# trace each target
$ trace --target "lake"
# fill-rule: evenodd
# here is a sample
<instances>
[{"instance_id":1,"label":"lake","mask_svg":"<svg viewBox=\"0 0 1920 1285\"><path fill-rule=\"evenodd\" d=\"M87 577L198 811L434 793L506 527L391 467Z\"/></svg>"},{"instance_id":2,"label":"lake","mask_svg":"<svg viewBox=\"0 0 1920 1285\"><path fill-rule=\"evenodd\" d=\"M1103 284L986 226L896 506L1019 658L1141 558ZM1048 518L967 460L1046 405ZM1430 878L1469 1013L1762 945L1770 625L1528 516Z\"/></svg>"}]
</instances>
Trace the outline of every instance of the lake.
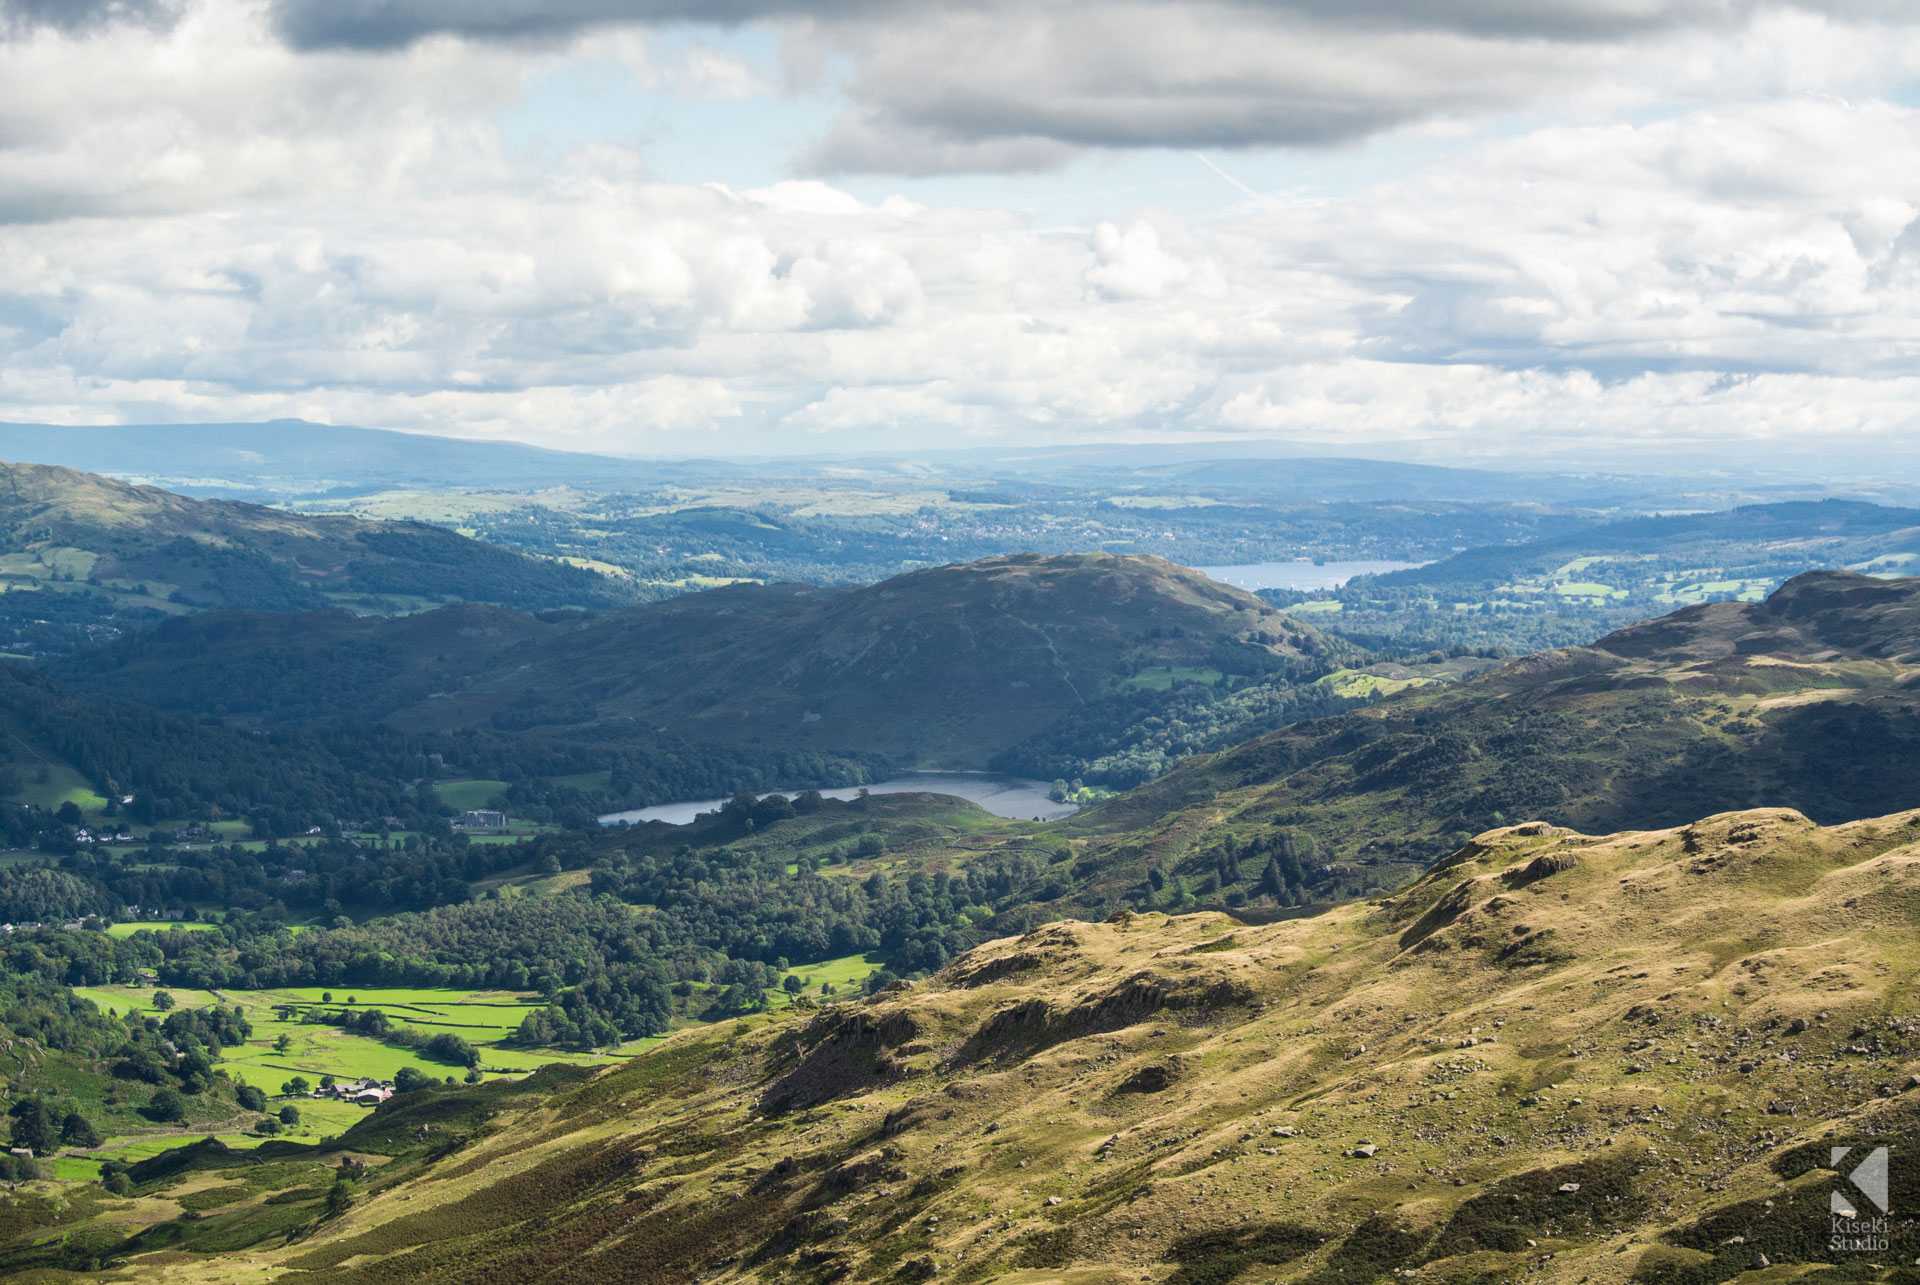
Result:
<instances>
[{"instance_id":1,"label":"lake","mask_svg":"<svg viewBox=\"0 0 1920 1285\"><path fill-rule=\"evenodd\" d=\"M1280 588L1307 591L1338 588L1357 575L1378 574L1409 569L1426 564L1386 561L1354 561L1317 563L1302 560L1298 561L1199 567L1195 569L1218 581L1245 589Z\"/></svg>"},{"instance_id":2,"label":"lake","mask_svg":"<svg viewBox=\"0 0 1920 1285\"><path fill-rule=\"evenodd\" d=\"M963 797L992 813L1006 818L1055 820L1077 812L1077 805L1055 802L1047 797L1051 783L982 773L958 772L912 772L864 787L872 794L927 792ZM700 814L717 811L727 799L712 799L658 805L653 807L600 816L600 823L661 821L676 825L691 823ZM855 798L862 787L821 789L822 796L843 800ZM786 790L777 792L792 795L801 791Z\"/></svg>"}]
</instances>

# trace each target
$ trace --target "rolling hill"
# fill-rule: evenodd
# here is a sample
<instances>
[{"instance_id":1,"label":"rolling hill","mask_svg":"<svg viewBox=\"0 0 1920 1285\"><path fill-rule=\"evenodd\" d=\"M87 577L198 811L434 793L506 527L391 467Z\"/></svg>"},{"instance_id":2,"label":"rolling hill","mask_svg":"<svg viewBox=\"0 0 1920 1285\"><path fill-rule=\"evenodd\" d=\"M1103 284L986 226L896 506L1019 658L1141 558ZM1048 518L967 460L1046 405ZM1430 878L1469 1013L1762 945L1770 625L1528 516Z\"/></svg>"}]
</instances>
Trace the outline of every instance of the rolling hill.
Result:
<instances>
[{"instance_id":1,"label":"rolling hill","mask_svg":"<svg viewBox=\"0 0 1920 1285\"><path fill-rule=\"evenodd\" d=\"M54 671L88 695L273 722L346 714L423 732L480 727L542 735L675 736L708 743L797 749L860 748L914 763L981 769L998 754L1091 709L1127 718L1141 702L1156 708L1182 685L1224 691L1256 680L1317 679L1344 650L1245 593L1160 559L1090 554L1053 557L1017 555L915 572L860 589L742 584L646 605L592 619L548 624L508 612L461 606L396 620L219 614L179 621L57 665Z\"/></svg>"},{"instance_id":2,"label":"rolling hill","mask_svg":"<svg viewBox=\"0 0 1920 1285\"><path fill-rule=\"evenodd\" d=\"M330 1145L235 1151L208 1142L132 1167L130 1192L25 1208L0 1270L100 1266L105 1280L196 1282L290 1275L342 1284L544 1281L1300 1281L1326 1285L1395 1280L1713 1285L1732 1279L1908 1280L1920 1235L1902 1211L1864 1254L1833 1242L1833 1210L1866 1200L1840 1180L1890 1142L1892 1192L1913 1190L1920 1056L1914 983L1920 903L1920 813L1825 828L1776 808L1715 816L1677 828L1595 837L1532 823L1483 834L1404 892L1308 919L1254 928L1219 915L1119 915L1104 923L1055 923L977 948L919 986L898 984L867 1000L702 1027L609 1071L552 1067L524 1082L402 1093Z\"/></svg>"},{"instance_id":3,"label":"rolling hill","mask_svg":"<svg viewBox=\"0 0 1920 1285\"><path fill-rule=\"evenodd\" d=\"M1724 599L1758 600L1793 576L1809 570L1841 568L1891 576L1920 571L1920 509L1832 499L1742 506L1728 510L1632 517L1542 539L1475 548L1415 568L1359 578L1325 594L1267 590L1262 597L1374 648L1505 642L1529 650L1591 640L1616 627L1683 606Z\"/></svg>"},{"instance_id":4,"label":"rolling hill","mask_svg":"<svg viewBox=\"0 0 1920 1285\"><path fill-rule=\"evenodd\" d=\"M1826 824L1920 804L1920 579L1880 580L1846 571L1798 575L1764 601L1702 604L1618 631L1593 646L1533 654L1456 685L1410 689L1361 711L1292 725L1215 756L1191 759L1170 774L1077 817L1073 827L1093 835L1082 905L1136 905L1151 871L1245 891L1267 860L1280 855L1293 896L1320 899L1398 885L1483 828L1529 817L1595 831L1678 824L1689 817L1753 806L1792 806Z\"/></svg>"},{"instance_id":5,"label":"rolling hill","mask_svg":"<svg viewBox=\"0 0 1920 1285\"><path fill-rule=\"evenodd\" d=\"M1324 900L1400 884L1483 828L1527 816L1600 832L1633 826L1666 826L1706 812L1784 804L1829 823L1920 804L1920 580L1879 580L1851 572L1808 572L1760 603L1707 603L1626 628L1593 645L1534 654L1456 685L1409 689L1362 711L1297 723L1209 758L1191 759L1166 776L1075 818L1074 827L1095 834L1080 905L1138 905L1151 870L1201 886L1248 892L1264 861L1280 856L1292 898Z\"/></svg>"},{"instance_id":6,"label":"rolling hill","mask_svg":"<svg viewBox=\"0 0 1920 1285\"><path fill-rule=\"evenodd\" d=\"M613 607L633 601L634 591L621 581L552 560L531 557L422 524L298 516L256 505L192 498L59 467L14 463L0 466L0 627L0 642L18 654L54 654L174 615L213 609L312 610L338 604L362 611L395 612L456 600L500 603L536 612L564 607Z\"/></svg>"}]
</instances>

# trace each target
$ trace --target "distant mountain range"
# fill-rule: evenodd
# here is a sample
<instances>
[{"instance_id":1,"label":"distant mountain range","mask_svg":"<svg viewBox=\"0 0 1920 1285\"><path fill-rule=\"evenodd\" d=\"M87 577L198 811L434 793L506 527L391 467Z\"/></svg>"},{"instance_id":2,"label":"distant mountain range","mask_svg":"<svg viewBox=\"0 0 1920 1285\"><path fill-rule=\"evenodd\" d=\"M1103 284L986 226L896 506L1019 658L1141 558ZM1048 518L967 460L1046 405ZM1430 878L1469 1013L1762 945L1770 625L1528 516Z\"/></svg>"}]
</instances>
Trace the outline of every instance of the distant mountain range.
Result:
<instances>
[{"instance_id":1,"label":"distant mountain range","mask_svg":"<svg viewBox=\"0 0 1920 1285\"><path fill-rule=\"evenodd\" d=\"M883 456L661 460L556 451L513 442L482 441L287 420L260 423L71 426L0 424L0 458L35 461L158 483L183 492L263 498L394 488L525 490L565 485L594 489L635 491L677 482L734 478L852 478L925 482L997 480L1076 487L1166 485L1254 493L1281 500L1510 502L1520 495L1544 503L1609 505L1635 501L1677 488L1673 479L1607 475L1528 473L1295 454L1266 443L1143 444L1090 447L994 447Z\"/></svg>"},{"instance_id":2,"label":"distant mountain range","mask_svg":"<svg viewBox=\"0 0 1920 1285\"><path fill-rule=\"evenodd\" d=\"M169 424L118 426L67 426L0 424L0 458L60 465L111 476L159 482L172 489L199 494L296 494L375 487L507 487L518 489L589 482L641 488L674 475L674 466L543 449L513 442L488 442L278 419L264 423ZM707 462L698 466L703 476L730 471L725 463Z\"/></svg>"}]
</instances>

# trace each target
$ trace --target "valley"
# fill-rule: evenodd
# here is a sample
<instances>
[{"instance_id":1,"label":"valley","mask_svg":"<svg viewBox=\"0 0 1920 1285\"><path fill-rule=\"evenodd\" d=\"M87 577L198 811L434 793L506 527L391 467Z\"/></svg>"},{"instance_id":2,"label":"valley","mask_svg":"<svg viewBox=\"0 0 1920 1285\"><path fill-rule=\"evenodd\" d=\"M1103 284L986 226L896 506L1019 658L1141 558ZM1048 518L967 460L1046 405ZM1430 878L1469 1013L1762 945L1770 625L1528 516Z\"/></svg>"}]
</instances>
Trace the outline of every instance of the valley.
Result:
<instances>
[{"instance_id":1,"label":"valley","mask_svg":"<svg viewBox=\"0 0 1920 1285\"><path fill-rule=\"evenodd\" d=\"M1846 1273L1859 1262L1827 1247L1828 1140L1909 1138L1916 1108L1911 942L1920 813L1823 828L1783 809L1600 838L1533 823L1485 834L1398 894L1263 928L1212 915L1121 914L1104 923L1052 923L973 952L924 984L895 986L858 1005L786 1011L678 1036L659 1051L597 1076L556 1065L523 1082L404 1095L317 1151L269 1141L248 1154L206 1145L132 1167L125 1197L86 1197L53 1216L64 1237L6 1260L15 1269L95 1258L156 1281L218 1280L235 1267L345 1281L470 1281L590 1263L597 1279L1167 1279L1370 1279L1413 1271L1451 1278L1722 1282L1767 1261ZM1911 1223L1896 1219L1886 1257L1914 1253ZM201 1191L226 1193L216 1215L188 1220Z\"/></svg>"},{"instance_id":2,"label":"valley","mask_svg":"<svg viewBox=\"0 0 1920 1285\"><path fill-rule=\"evenodd\" d=\"M588 571L439 530L403 555L426 595L354 598L364 565L264 610L167 594L161 619L108 618L97 636L0 669L1 1048L18 1186L0 1200L0 1272L33 1278L447 1280L543 1273L556 1253L614 1279L1360 1281L1554 1279L1713 1285L1743 1272L1728 1236L1809 1269L1824 1261L1805 1239L1772 1240L1751 1206L1829 1180L1796 1158L1812 1127L1903 1131L1914 1046L1902 879L1920 825L1920 579L1900 578L1911 513L1824 502L1598 523L1320 590L1244 590L1156 556L1011 552L855 583L734 583L661 597L612 559ZM302 540L382 545L386 525L173 497L73 475L19 528L24 556L97 545L92 587L110 595L154 541L206 538L300 575ZM556 567L553 605L474 596L462 566ZM1506 617L1439 603L1591 583ZM1014 781L1022 807L957 798ZM362 1080L372 1106L313 1095Z\"/></svg>"}]
</instances>

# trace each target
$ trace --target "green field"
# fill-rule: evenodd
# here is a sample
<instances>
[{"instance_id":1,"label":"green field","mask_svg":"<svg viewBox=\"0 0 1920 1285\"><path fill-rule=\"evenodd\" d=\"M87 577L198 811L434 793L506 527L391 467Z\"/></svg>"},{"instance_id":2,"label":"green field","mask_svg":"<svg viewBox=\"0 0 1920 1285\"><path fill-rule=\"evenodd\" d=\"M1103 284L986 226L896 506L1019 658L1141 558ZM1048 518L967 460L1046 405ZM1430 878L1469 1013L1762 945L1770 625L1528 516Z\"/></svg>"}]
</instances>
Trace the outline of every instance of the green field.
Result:
<instances>
[{"instance_id":1,"label":"green field","mask_svg":"<svg viewBox=\"0 0 1920 1285\"><path fill-rule=\"evenodd\" d=\"M208 1136L214 1136L232 1148L251 1148L266 1139L254 1133L187 1131L116 1140L83 1155L63 1155L50 1162L56 1178L68 1181L98 1181L101 1165L107 1161L136 1162ZM302 1130L291 1130L281 1136L302 1137ZM337 1133L349 1126L343 1125L329 1132ZM314 1139L329 1135L315 1132Z\"/></svg>"},{"instance_id":2,"label":"green field","mask_svg":"<svg viewBox=\"0 0 1920 1285\"><path fill-rule=\"evenodd\" d=\"M105 807L107 800L96 792L81 774L63 763L46 763L24 767L19 771L23 779L20 789L10 797L19 802L30 804L51 812L67 802L73 802L91 821Z\"/></svg>"},{"instance_id":3,"label":"green field","mask_svg":"<svg viewBox=\"0 0 1920 1285\"><path fill-rule=\"evenodd\" d=\"M520 994L453 990L372 988L361 990L311 987L264 991L205 991L167 987L180 1007L204 1007L222 1003L243 1008L254 1030L246 1045L226 1050L216 1067L272 1093L296 1073L315 1083L323 1073L346 1079L365 1077L391 1080L402 1066L413 1066L437 1077L465 1075L464 1069L431 1062L412 1050L330 1026L280 1018L275 1009L284 1006L322 1006L324 994L333 994L332 1007L379 1008L396 1024L428 1036L448 1031L465 1039L480 1051L482 1073L519 1075L554 1062L601 1066L612 1056L547 1049L524 1050L499 1047L498 1042L514 1032L527 1012L544 1006L537 997ZM74 987L74 993L107 1010L154 1012L152 987ZM290 1042L284 1053L274 1046L283 1034ZM627 1047L631 1052L650 1042L641 1041Z\"/></svg>"},{"instance_id":4,"label":"green field","mask_svg":"<svg viewBox=\"0 0 1920 1285\"><path fill-rule=\"evenodd\" d=\"M1388 695L1408 688L1429 685L1440 680L1424 677L1392 678L1350 669L1340 669L1319 679L1315 685L1327 688L1337 696L1351 698Z\"/></svg>"},{"instance_id":5,"label":"green field","mask_svg":"<svg viewBox=\"0 0 1920 1285\"><path fill-rule=\"evenodd\" d=\"M807 982L803 995L819 999L822 984L831 983L837 993L842 994L858 990L872 973L882 966L877 958L864 955L850 955L815 963L798 965L788 970L788 975L797 975ZM778 996L776 1003L785 1004L786 997L783 991L769 993Z\"/></svg>"},{"instance_id":6,"label":"green field","mask_svg":"<svg viewBox=\"0 0 1920 1285\"><path fill-rule=\"evenodd\" d=\"M1588 556L1574 559L1549 573L1548 580L1559 581L1579 575L1595 565L1611 560L1604 556Z\"/></svg>"},{"instance_id":7,"label":"green field","mask_svg":"<svg viewBox=\"0 0 1920 1285\"><path fill-rule=\"evenodd\" d=\"M124 939L142 931L150 931L159 932L171 930L198 931L208 931L213 929L214 925L202 922L168 921L137 921L109 925L106 931L109 936Z\"/></svg>"},{"instance_id":8,"label":"green field","mask_svg":"<svg viewBox=\"0 0 1920 1285\"><path fill-rule=\"evenodd\" d=\"M1152 666L1135 673L1125 680L1124 687L1135 690L1168 691L1177 683L1197 683L1210 686L1219 683L1223 676L1223 671L1185 666Z\"/></svg>"},{"instance_id":9,"label":"green field","mask_svg":"<svg viewBox=\"0 0 1920 1285\"><path fill-rule=\"evenodd\" d=\"M1721 579L1672 584L1655 596L1658 603L1674 605L1693 605L1716 599L1733 598L1744 601L1758 601L1765 597L1770 581L1755 579Z\"/></svg>"},{"instance_id":10,"label":"green field","mask_svg":"<svg viewBox=\"0 0 1920 1285\"><path fill-rule=\"evenodd\" d=\"M441 802L457 811L475 810L492 806L495 797L505 792L511 783L501 780L470 779L436 783L432 788Z\"/></svg>"}]
</instances>

